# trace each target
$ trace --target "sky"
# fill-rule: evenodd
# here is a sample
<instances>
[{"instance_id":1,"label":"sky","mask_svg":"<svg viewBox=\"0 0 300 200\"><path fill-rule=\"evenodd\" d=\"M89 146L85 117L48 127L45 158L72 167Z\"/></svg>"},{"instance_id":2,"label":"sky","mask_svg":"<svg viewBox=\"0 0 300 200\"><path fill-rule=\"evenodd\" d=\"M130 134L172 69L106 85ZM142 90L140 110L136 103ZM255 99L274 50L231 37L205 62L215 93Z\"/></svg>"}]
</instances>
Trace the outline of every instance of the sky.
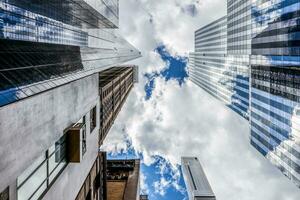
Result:
<instances>
[{"instance_id":1,"label":"sky","mask_svg":"<svg viewBox=\"0 0 300 200\"><path fill-rule=\"evenodd\" d=\"M102 149L108 152L110 158L138 158L142 159L141 176L141 188L142 192L149 195L151 200L175 200L188 199L180 168L180 156L197 156L201 162L218 200L300 200L300 190L250 145L249 138L249 125L246 121L223 104L189 81L187 71L188 55L194 48L194 31L204 25L225 15L226 7L226 0L120 0L120 33L138 49L142 52L143 57L129 63L139 65L140 75L140 81L131 92L104 143Z\"/></svg>"}]
</instances>

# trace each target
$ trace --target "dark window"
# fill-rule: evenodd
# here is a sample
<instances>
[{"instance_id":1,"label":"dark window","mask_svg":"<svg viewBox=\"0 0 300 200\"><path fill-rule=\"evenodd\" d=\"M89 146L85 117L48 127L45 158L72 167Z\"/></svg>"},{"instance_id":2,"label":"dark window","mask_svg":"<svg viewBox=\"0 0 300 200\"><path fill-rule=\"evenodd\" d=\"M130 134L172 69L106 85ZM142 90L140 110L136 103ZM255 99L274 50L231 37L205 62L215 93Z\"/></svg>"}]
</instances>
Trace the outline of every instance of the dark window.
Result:
<instances>
[{"instance_id":1,"label":"dark window","mask_svg":"<svg viewBox=\"0 0 300 200\"><path fill-rule=\"evenodd\" d=\"M97 125L97 121L96 123L97 118L96 115L97 117L97 112L96 107L97 109L96 105L90 112L90 132L91 134Z\"/></svg>"},{"instance_id":2,"label":"dark window","mask_svg":"<svg viewBox=\"0 0 300 200\"><path fill-rule=\"evenodd\" d=\"M89 190L87 196L86 195L86 200L90 200L91 198L91 190Z\"/></svg>"},{"instance_id":3,"label":"dark window","mask_svg":"<svg viewBox=\"0 0 300 200\"><path fill-rule=\"evenodd\" d=\"M9 200L9 188L8 186L5 190L0 193L0 200Z\"/></svg>"},{"instance_id":4,"label":"dark window","mask_svg":"<svg viewBox=\"0 0 300 200\"><path fill-rule=\"evenodd\" d=\"M86 136L86 117L84 116L82 121L83 121L82 136L82 156L86 153L87 149Z\"/></svg>"}]
</instances>

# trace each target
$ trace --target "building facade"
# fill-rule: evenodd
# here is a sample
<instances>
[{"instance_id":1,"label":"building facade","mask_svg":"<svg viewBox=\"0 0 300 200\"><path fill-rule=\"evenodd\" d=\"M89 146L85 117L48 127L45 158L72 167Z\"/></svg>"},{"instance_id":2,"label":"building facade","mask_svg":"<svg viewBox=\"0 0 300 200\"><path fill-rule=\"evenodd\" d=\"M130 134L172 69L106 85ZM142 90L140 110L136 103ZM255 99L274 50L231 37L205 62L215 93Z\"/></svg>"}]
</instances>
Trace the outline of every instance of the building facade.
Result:
<instances>
[{"instance_id":1,"label":"building facade","mask_svg":"<svg viewBox=\"0 0 300 200\"><path fill-rule=\"evenodd\" d=\"M189 70L190 80L215 97L219 99L236 112L246 118L248 118L249 100L249 61L250 56L242 54L249 52L238 45L244 41L235 41L240 39L235 32L239 27L235 25L228 26L231 24L235 24L235 18L226 16L215 21L208 25L201 28L195 32L195 52L190 53L189 62ZM230 8L227 10L231 10L231 6Z\"/></svg>"},{"instance_id":2,"label":"building facade","mask_svg":"<svg viewBox=\"0 0 300 200\"><path fill-rule=\"evenodd\" d=\"M107 191L107 200L139 200L140 198L139 184L140 178L139 180L140 166L140 160L136 159L134 160L108 160L107 163L107 179L106 177L107 185L106 183Z\"/></svg>"},{"instance_id":3,"label":"building facade","mask_svg":"<svg viewBox=\"0 0 300 200\"><path fill-rule=\"evenodd\" d=\"M120 67L121 63L140 57L140 53L114 30L118 25L118 0L52 0L46 1L0 0L0 122L0 194L1 198L12 200L57 199L71 200L78 199L99 199L105 194L103 178L99 174L104 174L104 156L99 151L99 141L103 141L103 137L99 134L101 129L102 103L100 92L100 86L102 79L101 72L112 67L130 71L130 75L126 74L126 81L122 80L120 86L122 93L125 87L127 96L135 81L137 73L132 66Z\"/></svg>"},{"instance_id":4,"label":"building facade","mask_svg":"<svg viewBox=\"0 0 300 200\"><path fill-rule=\"evenodd\" d=\"M213 191L212 190L204 171L199 161L196 157L182 157L181 160L181 168L186 186L188 195L189 196L189 200L215 200L216 198Z\"/></svg>"},{"instance_id":5,"label":"building facade","mask_svg":"<svg viewBox=\"0 0 300 200\"><path fill-rule=\"evenodd\" d=\"M252 38L251 73L251 118L250 122L251 128L251 144L274 164L289 178L300 188L300 119L299 115L300 89L299 85L300 81L300 46L299 42L300 26L299 20L300 14L300 2L292 0L278 0L273 3L257 1L252 3L252 30L253 34Z\"/></svg>"},{"instance_id":6,"label":"building facade","mask_svg":"<svg viewBox=\"0 0 300 200\"><path fill-rule=\"evenodd\" d=\"M227 19L228 18L224 17L200 29L195 32L195 53L190 53L189 68L189 72L190 80L196 84L215 97L222 100L224 102L229 105L231 104L231 99L233 92L231 86L231 77L226 68L227 37Z\"/></svg>"},{"instance_id":7,"label":"building facade","mask_svg":"<svg viewBox=\"0 0 300 200\"><path fill-rule=\"evenodd\" d=\"M274 164L289 178L298 186L300 186L300 156L299 139L300 135L299 131L300 127L299 106L299 86L300 81L299 70L300 60L299 29L300 25L299 22L300 4L299 0L254 1L244 0L235 1L227 0L227 46L225 67L230 73L232 78L230 82L231 86L231 103L225 102L234 110L249 120L251 130L250 137L251 144ZM191 54L189 71L192 81L199 85L197 81L206 77L202 82L206 82L212 80L218 80L219 74L213 73L207 74L206 69L208 64L202 65L207 62L206 57L197 57L197 46L207 46L206 41L197 39L198 32L202 33L202 37L205 38L205 32L214 33L220 29L216 26L211 29L203 28L195 32L196 53ZM210 84L209 92L216 96L220 96L214 89L218 84ZM219 45L220 40L216 37L211 43L213 45ZM209 48L201 52L203 56L209 53ZM216 59L223 60L223 56L217 55ZM211 24L219 23L218 19ZM201 66L201 70L196 68ZM197 63L203 63L198 66ZM199 72L197 75L195 71Z\"/></svg>"},{"instance_id":8,"label":"building facade","mask_svg":"<svg viewBox=\"0 0 300 200\"><path fill-rule=\"evenodd\" d=\"M65 1L61 0L56 1L52 0L47 2L15 0L0 0L0 43L1 47L0 60L0 75L1 80L0 93L0 107L60 86L103 70L112 65L122 63L140 57L140 53L131 45L120 36L117 33L114 29L118 23L118 1L74 0L69 0Z\"/></svg>"},{"instance_id":9,"label":"building facade","mask_svg":"<svg viewBox=\"0 0 300 200\"><path fill-rule=\"evenodd\" d=\"M85 199L92 200L106 200L107 198L106 183L106 165L107 161L105 152L99 152L97 158L92 166L92 167L82 186L77 195L75 200L87 200Z\"/></svg>"},{"instance_id":10,"label":"building facade","mask_svg":"<svg viewBox=\"0 0 300 200\"><path fill-rule=\"evenodd\" d=\"M249 118L249 77L250 65L251 43L251 0L228 0L227 3L227 56L226 65L233 77L232 86L233 93L232 98L232 102L230 106L232 109L247 119Z\"/></svg>"},{"instance_id":11,"label":"building facade","mask_svg":"<svg viewBox=\"0 0 300 200\"><path fill-rule=\"evenodd\" d=\"M99 83L101 108L100 123L101 127L100 132L100 139L99 144L101 145L106 136L114 122L124 103L129 93L137 79L136 77L137 75L136 71L139 71L135 65L131 67L117 67L111 68L100 73L99 74L99 78L100 82Z\"/></svg>"}]
</instances>

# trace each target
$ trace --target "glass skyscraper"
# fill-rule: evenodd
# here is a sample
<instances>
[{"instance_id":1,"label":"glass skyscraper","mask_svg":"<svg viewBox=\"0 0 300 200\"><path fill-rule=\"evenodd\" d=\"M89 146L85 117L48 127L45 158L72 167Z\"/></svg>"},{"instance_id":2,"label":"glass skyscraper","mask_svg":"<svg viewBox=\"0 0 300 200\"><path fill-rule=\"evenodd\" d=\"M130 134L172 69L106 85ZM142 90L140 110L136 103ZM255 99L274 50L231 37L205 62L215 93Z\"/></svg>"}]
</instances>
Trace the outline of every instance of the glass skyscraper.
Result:
<instances>
[{"instance_id":1,"label":"glass skyscraper","mask_svg":"<svg viewBox=\"0 0 300 200\"><path fill-rule=\"evenodd\" d=\"M228 68L226 68L227 32L227 17L222 17L214 22L200 29L195 32L195 53L190 53L189 72L190 79L196 84L208 92L212 95L229 105L231 104L231 98L233 94L232 84L231 83L232 77Z\"/></svg>"},{"instance_id":2,"label":"glass skyscraper","mask_svg":"<svg viewBox=\"0 0 300 200\"><path fill-rule=\"evenodd\" d=\"M120 36L113 30L118 27L118 19L119 13L118 0L57 0L53 1L13 0L0 0L0 43L1 47L0 54L0 107L5 105L48 90L103 70L114 64L119 64L140 57L140 53L136 49Z\"/></svg>"},{"instance_id":3,"label":"glass skyscraper","mask_svg":"<svg viewBox=\"0 0 300 200\"><path fill-rule=\"evenodd\" d=\"M228 70L232 76L226 80L231 83L231 101L226 103L237 112L249 120L251 130L250 137L251 143L254 147L274 164L289 178L298 186L300 186L300 78L299 64L300 65L300 0L278 0L272 1L242 0L238 1L228 0L227 9L226 26L223 30L227 29L227 43L222 45L227 46L226 55L226 62L219 70L223 68ZM219 79L220 75L215 73L207 73L203 64L207 62L203 57L197 57L197 47L206 45L203 32L201 37L197 38L198 30L195 34L196 53L191 53L189 71L192 81L197 84L197 80L201 80L204 75L207 81ZM211 83L211 88L206 89L215 96L221 96L212 89L218 84ZM225 59L223 55L216 55L215 60ZM209 31L212 33L219 30L217 26ZM205 55L209 53L205 48L200 54ZM217 37L211 44L219 44ZM206 30L205 27L199 30ZM202 63L202 65L197 65L197 63Z\"/></svg>"},{"instance_id":4,"label":"glass skyscraper","mask_svg":"<svg viewBox=\"0 0 300 200\"><path fill-rule=\"evenodd\" d=\"M134 85L138 80L138 66L121 64L141 56L140 52L116 32L119 25L119 0L0 0L0 148L0 199L11 200L51 200L55 199L72 200L105 200L107 196L106 171L106 154L99 151L103 141L121 109ZM131 188L138 191L138 184L135 188Z\"/></svg>"},{"instance_id":5,"label":"glass skyscraper","mask_svg":"<svg viewBox=\"0 0 300 200\"><path fill-rule=\"evenodd\" d=\"M233 89L232 103L231 103L230 107L238 113L247 119L248 119L249 115L249 70L251 47L251 17L250 0L228 0L227 5L227 60L226 62L227 66L230 70L233 77L232 85Z\"/></svg>"},{"instance_id":6,"label":"glass skyscraper","mask_svg":"<svg viewBox=\"0 0 300 200\"><path fill-rule=\"evenodd\" d=\"M252 39L251 72L251 144L257 149L279 168L282 172L300 187L300 92L300 20L300 0L278 0L272 3L268 1L254 1L252 4Z\"/></svg>"}]
</instances>

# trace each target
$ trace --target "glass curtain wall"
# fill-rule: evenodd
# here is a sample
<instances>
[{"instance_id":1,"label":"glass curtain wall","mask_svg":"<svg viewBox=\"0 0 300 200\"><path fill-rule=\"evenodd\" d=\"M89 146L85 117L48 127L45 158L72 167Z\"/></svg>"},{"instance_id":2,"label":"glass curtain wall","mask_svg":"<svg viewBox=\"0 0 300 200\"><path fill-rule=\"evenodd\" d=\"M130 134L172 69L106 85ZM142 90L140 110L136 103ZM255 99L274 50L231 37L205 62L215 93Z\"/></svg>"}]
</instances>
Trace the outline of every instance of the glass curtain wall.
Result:
<instances>
[{"instance_id":1,"label":"glass curtain wall","mask_svg":"<svg viewBox=\"0 0 300 200\"><path fill-rule=\"evenodd\" d=\"M251 44L251 0L227 0L227 58L226 65L230 70L230 72L234 78L232 85L233 85L233 90L232 103L231 108L248 120L249 114L248 115L249 105L249 68L250 64Z\"/></svg>"},{"instance_id":2,"label":"glass curtain wall","mask_svg":"<svg viewBox=\"0 0 300 200\"><path fill-rule=\"evenodd\" d=\"M289 178L300 187L300 87L300 20L300 4L299 0L276 0L274 1L252 1L252 51L251 62L252 66L251 73L251 144L264 155L273 163Z\"/></svg>"},{"instance_id":3,"label":"glass curtain wall","mask_svg":"<svg viewBox=\"0 0 300 200\"><path fill-rule=\"evenodd\" d=\"M215 97L221 100L225 103L229 105L231 104L231 98L233 94L232 81L233 78L231 74L225 64L226 63L227 39L227 19L228 18L224 17L200 29L195 32L195 53L190 53L189 60L189 72L190 80L203 89Z\"/></svg>"},{"instance_id":4,"label":"glass curtain wall","mask_svg":"<svg viewBox=\"0 0 300 200\"><path fill-rule=\"evenodd\" d=\"M27 1L0 0L0 43L1 47L0 54L0 106L4 106L8 104L33 95L59 86L103 70L113 65L118 64L140 57L140 52L138 51L112 29L116 27L108 24L98 24L101 22L107 22L111 18L113 24L117 24L118 10L118 0L89 0L85 1L81 0L76 1L68 0L31 1L30 5Z\"/></svg>"}]
</instances>

